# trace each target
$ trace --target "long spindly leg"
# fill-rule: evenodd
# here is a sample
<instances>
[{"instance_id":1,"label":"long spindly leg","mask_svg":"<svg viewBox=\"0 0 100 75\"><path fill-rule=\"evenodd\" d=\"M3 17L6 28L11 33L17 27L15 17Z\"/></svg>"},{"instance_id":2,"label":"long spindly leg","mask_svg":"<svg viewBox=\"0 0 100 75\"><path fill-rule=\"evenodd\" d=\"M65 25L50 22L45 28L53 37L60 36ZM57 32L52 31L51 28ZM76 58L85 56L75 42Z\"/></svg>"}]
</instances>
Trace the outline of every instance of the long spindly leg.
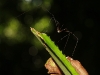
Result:
<instances>
[{"instance_id":1,"label":"long spindly leg","mask_svg":"<svg viewBox=\"0 0 100 75\"><path fill-rule=\"evenodd\" d=\"M57 28L57 32L59 33L63 32L67 32L68 34L69 35L65 35L62 39L61 37L61 40L67 36L68 36L67 40L65 44L64 49L65 51L65 48L68 42L69 38L71 34L75 37L77 41L76 42L74 49L72 53L72 57L73 56L78 43L78 39L75 34L74 34L67 29L68 28L62 29L63 25L60 27L60 23L55 19L54 15L47 10L47 12L48 12L52 15L52 19L51 17L50 21L53 19L55 23Z\"/></svg>"},{"instance_id":2,"label":"long spindly leg","mask_svg":"<svg viewBox=\"0 0 100 75\"><path fill-rule=\"evenodd\" d=\"M78 43L78 39L75 34L74 34L71 32L66 28L58 31L60 31L60 32L64 31L68 33L68 35L65 35L62 39L61 37L61 41L63 39L67 36L68 36L67 39L66 43L65 43L63 51L64 51L68 42L69 38L71 34L76 38L76 43L74 49L72 53L72 57L73 56Z\"/></svg>"}]
</instances>

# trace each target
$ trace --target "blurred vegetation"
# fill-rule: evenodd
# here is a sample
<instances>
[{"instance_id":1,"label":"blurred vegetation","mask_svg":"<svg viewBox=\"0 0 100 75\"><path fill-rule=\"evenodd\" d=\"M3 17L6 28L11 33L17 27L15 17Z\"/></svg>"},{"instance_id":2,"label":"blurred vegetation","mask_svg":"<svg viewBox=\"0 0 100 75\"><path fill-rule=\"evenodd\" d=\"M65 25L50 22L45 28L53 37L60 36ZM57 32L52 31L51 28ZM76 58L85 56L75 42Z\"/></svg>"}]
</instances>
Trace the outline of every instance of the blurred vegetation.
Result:
<instances>
[{"instance_id":1,"label":"blurred vegetation","mask_svg":"<svg viewBox=\"0 0 100 75\"><path fill-rule=\"evenodd\" d=\"M79 42L77 47L73 58L74 58L80 61L87 70L88 71L90 75L96 75L98 71L97 66L96 68L98 62L94 62L99 59L99 40L100 34L99 36L100 28L100 24L99 20L100 14L100 8L99 10L100 5L98 1L81 1L69 0L71 1L63 0L64 1L58 0L8 0L0 0L0 72L1 70L0 75L4 75L8 74L13 75L41 75L39 74L47 75L47 71L44 67L44 64L49 57L49 55L43 47L30 31L30 27L34 27L37 30L41 32L48 33L46 34L50 35L51 39L56 42L56 44L63 50L66 40L66 38L63 40L60 40L66 33L63 33L57 34L56 29L56 25L52 19L51 21L52 15L47 12L50 11L60 23L60 27L64 28L66 27L71 31L79 38ZM65 50L64 53L71 56L71 54L74 48L76 42L75 38L71 35ZM61 41L59 42L56 41L60 41L59 40Z\"/></svg>"},{"instance_id":2,"label":"blurred vegetation","mask_svg":"<svg viewBox=\"0 0 100 75\"><path fill-rule=\"evenodd\" d=\"M0 64L0 69L2 72L0 74L3 75L7 74L16 75L25 75L30 74L37 75L42 73L44 74L48 74L42 70L44 67L44 60L46 61L47 58L44 58L46 54L40 54L44 52L40 51L37 50L43 50L43 46L41 46L41 45L30 31L30 27L33 27L38 30L42 32L45 32L50 33L52 31L53 27L49 21L50 21L50 17L46 15L47 11L44 11L42 7L44 7L48 10L49 10L52 4L52 0L46 1L48 0L20 0L12 1L14 0L5 1L1 0L0 3L0 55L1 59ZM44 55L43 57L41 56ZM43 71L40 71L41 70Z\"/></svg>"}]
</instances>

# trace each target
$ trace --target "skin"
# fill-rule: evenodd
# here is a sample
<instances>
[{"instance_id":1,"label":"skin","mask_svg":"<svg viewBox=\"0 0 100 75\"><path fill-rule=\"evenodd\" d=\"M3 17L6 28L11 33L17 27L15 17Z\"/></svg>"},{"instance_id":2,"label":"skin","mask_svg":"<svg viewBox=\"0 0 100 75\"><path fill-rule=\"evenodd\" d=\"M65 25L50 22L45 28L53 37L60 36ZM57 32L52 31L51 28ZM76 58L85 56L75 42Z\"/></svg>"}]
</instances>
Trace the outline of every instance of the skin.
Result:
<instances>
[{"instance_id":1,"label":"skin","mask_svg":"<svg viewBox=\"0 0 100 75\"><path fill-rule=\"evenodd\" d=\"M70 61L72 65L80 75L89 75L87 71L86 70L78 60L74 60L70 57L69 56L66 58Z\"/></svg>"},{"instance_id":2,"label":"skin","mask_svg":"<svg viewBox=\"0 0 100 75\"><path fill-rule=\"evenodd\" d=\"M53 75L62 75L61 71L56 64L52 59L53 58L49 58L46 63L45 66L47 70L48 68L48 74Z\"/></svg>"},{"instance_id":3,"label":"skin","mask_svg":"<svg viewBox=\"0 0 100 75\"><path fill-rule=\"evenodd\" d=\"M59 68L56 64L52 59L53 58L49 58L46 63L45 66L47 70L48 68L48 74L53 75L63 75L63 74ZM86 70L78 60L74 60L70 57L69 56L65 58L68 59L68 60L79 74L80 75L89 75L87 71Z\"/></svg>"}]
</instances>

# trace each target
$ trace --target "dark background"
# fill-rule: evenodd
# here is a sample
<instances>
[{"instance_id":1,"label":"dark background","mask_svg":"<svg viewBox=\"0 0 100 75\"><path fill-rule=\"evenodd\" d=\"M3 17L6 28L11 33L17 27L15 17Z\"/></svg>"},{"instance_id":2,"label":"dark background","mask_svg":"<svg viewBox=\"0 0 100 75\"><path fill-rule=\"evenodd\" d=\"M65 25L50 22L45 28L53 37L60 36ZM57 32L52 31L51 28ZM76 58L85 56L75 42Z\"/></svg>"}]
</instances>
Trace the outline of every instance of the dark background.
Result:
<instances>
[{"instance_id":1,"label":"dark background","mask_svg":"<svg viewBox=\"0 0 100 75\"><path fill-rule=\"evenodd\" d=\"M76 35L79 39L78 41L79 41L74 53L73 58L79 60L86 69L88 71L89 75L97 75L99 70L99 54L100 56L99 49L99 45L100 31L99 27L100 21L99 23L100 11L100 3L97 1L86 0L82 1L70 0L71 1L65 0L0 0L0 75L4 75L8 74L13 75L48 75L44 65L46 61L50 56L48 53L38 41L35 37L30 31L30 27L33 27L41 32L44 32L48 34L51 38L60 48L66 56L72 56L72 53L74 49L76 41L77 41L75 37L71 35L66 46L65 50L64 51L64 46L66 42L67 38L67 37L62 40L59 40L64 36L68 34L68 33L63 32L59 34L58 34L56 30L58 27L62 28L66 28L71 32ZM57 27L53 19L51 21L52 15L49 13L52 13L58 21L60 23Z\"/></svg>"}]
</instances>

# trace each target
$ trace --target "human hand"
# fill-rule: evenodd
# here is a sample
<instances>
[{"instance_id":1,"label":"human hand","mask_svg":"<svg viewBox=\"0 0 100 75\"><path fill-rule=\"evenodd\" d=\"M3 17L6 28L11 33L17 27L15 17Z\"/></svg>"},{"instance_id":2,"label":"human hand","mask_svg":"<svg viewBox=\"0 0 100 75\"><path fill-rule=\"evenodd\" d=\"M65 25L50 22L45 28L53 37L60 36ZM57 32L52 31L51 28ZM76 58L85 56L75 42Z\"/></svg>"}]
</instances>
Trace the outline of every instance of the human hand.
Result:
<instances>
[{"instance_id":1,"label":"human hand","mask_svg":"<svg viewBox=\"0 0 100 75\"><path fill-rule=\"evenodd\" d=\"M47 70L48 68L48 74L53 75L64 75L57 65L56 64L52 59L53 58L49 58L46 63L45 66ZM79 74L80 75L89 75L85 68L84 68L78 60L74 60L70 57L69 56L65 58L69 59L68 60Z\"/></svg>"}]
</instances>

